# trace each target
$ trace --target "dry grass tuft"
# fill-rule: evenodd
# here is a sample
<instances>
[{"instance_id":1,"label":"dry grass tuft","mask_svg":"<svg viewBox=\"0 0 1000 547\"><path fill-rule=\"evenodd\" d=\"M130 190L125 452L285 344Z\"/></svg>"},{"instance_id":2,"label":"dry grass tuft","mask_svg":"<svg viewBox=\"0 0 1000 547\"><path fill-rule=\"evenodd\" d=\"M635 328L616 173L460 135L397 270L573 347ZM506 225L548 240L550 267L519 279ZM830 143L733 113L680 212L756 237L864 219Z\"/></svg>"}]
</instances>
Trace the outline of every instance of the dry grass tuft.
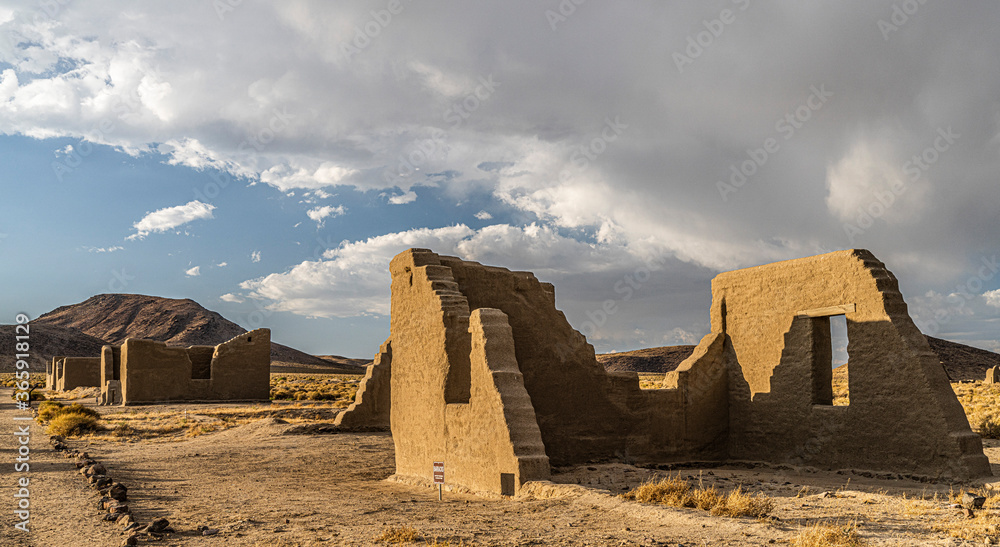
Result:
<instances>
[{"instance_id":1,"label":"dry grass tuft","mask_svg":"<svg viewBox=\"0 0 1000 547\"><path fill-rule=\"evenodd\" d=\"M739 487L727 495L719 498L717 503L711 507L711 514L715 516L764 518L776 507L773 499L759 492L754 494L744 492Z\"/></svg>"},{"instance_id":2,"label":"dry grass tuft","mask_svg":"<svg viewBox=\"0 0 1000 547\"><path fill-rule=\"evenodd\" d=\"M64 405L56 401L43 401L38 408L38 413L37 417L40 422L44 423L49 421L53 418L63 409Z\"/></svg>"},{"instance_id":3,"label":"dry grass tuft","mask_svg":"<svg viewBox=\"0 0 1000 547\"><path fill-rule=\"evenodd\" d=\"M68 413L64 412L58 414L49 421L47 432L51 435L71 436L96 431L100 429L97 418L89 415L77 413Z\"/></svg>"},{"instance_id":4,"label":"dry grass tuft","mask_svg":"<svg viewBox=\"0 0 1000 547\"><path fill-rule=\"evenodd\" d=\"M713 515L719 516L763 518L774 509L775 503L771 498L761 493L752 494L745 492L740 487L724 495L714 488L692 488L690 484L678 476L668 476L657 482L647 482L620 496L624 499L636 501L643 503L652 503L677 507L697 508L708 511Z\"/></svg>"},{"instance_id":5,"label":"dry grass tuft","mask_svg":"<svg viewBox=\"0 0 1000 547\"><path fill-rule=\"evenodd\" d=\"M373 538L377 541L389 543L406 543L415 541L419 538L414 527L405 526L407 527L390 527L385 529Z\"/></svg>"},{"instance_id":6,"label":"dry grass tuft","mask_svg":"<svg viewBox=\"0 0 1000 547\"><path fill-rule=\"evenodd\" d=\"M851 522L845 525L828 523L818 523L809 527L794 538L790 544L794 547L862 547L869 544L859 534L856 522Z\"/></svg>"},{"instance_id":7,"label":"dry grass tuft","mask_svg":"<svg viewBox=\"0 0 1000 547\"><path fill-rule=\"evenodd\" d=\"M973 541L977 543L983 543L984 539L989 539L994 545L1000 537L1000 516L986 511L978 511L973 519L967 518L960 513L949 519L942 521L935 526L935 530L947 534L952 537Z\"/></svg>"}]
</instances>

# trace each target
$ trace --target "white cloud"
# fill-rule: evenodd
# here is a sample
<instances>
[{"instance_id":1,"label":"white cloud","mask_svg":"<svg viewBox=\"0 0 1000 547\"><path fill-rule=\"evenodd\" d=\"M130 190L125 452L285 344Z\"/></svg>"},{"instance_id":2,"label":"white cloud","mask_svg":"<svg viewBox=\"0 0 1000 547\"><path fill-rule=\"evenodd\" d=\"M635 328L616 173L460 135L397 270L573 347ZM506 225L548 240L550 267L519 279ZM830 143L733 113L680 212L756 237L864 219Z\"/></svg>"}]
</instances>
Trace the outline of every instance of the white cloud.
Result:
<instances>
[{"instance_id":1,"label":"white cloud","mask_svg":"<svg viewBox=\"0 0 1000 547\"><path fill-rule=\"evenodd\" d=\"M827 168L826 184L828 191L826 202L829 211L842 221L863 225L869 224L865 219L882 218L891 222L915 217L924 207L923 197L926 191L926 184L919 179L910 181L904 172L905 158L897 158L893 150L893 136L889 134L882 138L860 138L841 159Z\"/></svg>"},{"instance_id":2,"label":"white cloud","mask_svg":"<svg viewBox=\"0 0 1000 547\"><path fill-rule=\"evenodd\" d=\"M417 195L414 191L410 190L400 195L394 195L389 198L389 203L395 205L412 203L417 199Z\"/></svg>"},{"instance_id":3,"label":"white cloud","mask_svg":"<svg viewBox=\"0 0 1000 547\"><path fill-rule=\"evenodd\" d=\"M252 251L250 258L251 258L251 262L255 263L259 263L261 260L261 255L260 251Z\"/></svg>"},{"instance_id":4,"label":"white cloud","mask_svg":"<svg viewBox=\"0 0 1000 547\"><path fill-rule=\"evenodd\" d=\"M335 207L327 206L318 207L307 211L307 216L311 219L316 222L318 226L322 227L326 218L340 216L346 213L346 209L343 205Z\"/></svg>"},{"instance_id":5,"label":"white cloud","mask_svg":"<svg viewBox=\"0 0 1000 547\"><path fill-rule=\"evenodd\" d=\"M551 280L585 271L596 272L638 263L639 259L624 247L592 244L559 235L554 229L535 225L519 227L501 224L486 227L477 231L463 225L434 229L424 228L389 234L341 245L324 253L323 260L303 262L282 273L277 273L242 283L241 288L251 291L252 297L271 301L270 308L308 316L329 317L347 317L373 314L384 315L389 313L389 278L387 266L391 259L401 251L415 247L432 249L439 253L519 270L531 270L544 279Z\"/></svg>"},{"instance_id":6,"label":"white cloud","mask_svg":"<svg viewBox=\"0 0 1000 547\"><path fill-rule=\"evenodd\" d=\"M190 222L201 219L214 219L212 211L217 207L196 200L183 205L165 208L149 213L133 225L137 232L128 237L129 240L142 239L152 232L163 232L173 229Z\"/></svg>"},{"instance_id":7,"label":"white cloud","mask_svg":"<svg viewBox=\"0 0 1000 547\"><path fill-rule=\"evenodd\" d=\"M112 246L110 247L86 247L86 251L93 253L111 253L125 249L121 246Z\"/></svg>"},{"instance_id":8,"label":"white cloud","mask_svg":"<svg viewBox=\"0 0 1000 547\"><path fill-rule=\"evenodd\" d=\"M481 210L474 215L476 219L485 220L489 220L493 218L493 216L488 212L484 210Z\"/></svg>"},{"instance_id":9,"label":"white cloud","mask_svg":"<svg viewBox=\"0 0 1000 547\"><path fill-rule=\"evenodd\" d=\"M317 189L327 186L346 184L349 178L359 172L357 170L339 165L329 161L321 162L304 158L291 158L282 163L263 170L260 174L260 180L283 191L296 188Z\"/></svg>"},{"instance_id":10,"label":"white cloud","mask_svg":"<svg viewBox=\"0 0 1000 547\"><path fill-rule=\"evenodd\" d=\"M1000 308L1000 289L995 290L986 292L982 295L987 305L998 308Z\"/></svg>"},{"instance_id":11,"label":"white cloud","mask_svg":"<svg viewBox=\"0 0 1000 547\"><path fill-rule=\"evenodd\" d=\"M226 262L222 262L217 264L217 267L224 267L228 266L228 263Z\"/></svg>"},{"instance_id":12,"label":"white cloud","mask_svg":"<svg viewBox=\"0 0 1000 547\"><path fill-rule=\"evenodd\" d=\"M199 276L200 274L200 266L195 266L185 271L185 275L192 277Z\"/></svg>"},{"instance_id":13,"label":"white cloud","mask_svg":"<svg viewBox=\"0 0 1000 547\"><path fill-rule=\"evenodd\" d=\"M232 293L228 293L221 296L220 295L220 299L226 302L237 303L242 303L246 300L244 298L238 295Z\"/></svg>"}]
</instances>

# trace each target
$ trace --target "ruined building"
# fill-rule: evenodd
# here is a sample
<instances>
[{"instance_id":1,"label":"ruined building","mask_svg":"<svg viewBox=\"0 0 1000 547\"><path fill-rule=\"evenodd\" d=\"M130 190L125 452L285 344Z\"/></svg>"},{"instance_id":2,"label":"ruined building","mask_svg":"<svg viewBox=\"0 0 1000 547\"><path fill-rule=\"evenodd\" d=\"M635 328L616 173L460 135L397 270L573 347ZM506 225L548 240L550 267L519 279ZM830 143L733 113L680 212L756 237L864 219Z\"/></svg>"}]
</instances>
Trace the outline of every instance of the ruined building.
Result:
<instances>
[{"instance_id":1,"label":"ruined building","mask_svg":"<svg viewBox=\"0 0 1000 547\"><path fill-rule=\"evenodd\" d=\"M100 363L100 358L66 357L58 356L52 358L51 363L46 364L46 390L67 391L80 387L97 387L101 386Z\"/></svg>"},{"instance_id":2,"label":"ruined building","mask_svg":"<svg viewBox=\"0 0 1000 547\"><path fill-rule=\"evenodd\" d=\"M486 266L416 248L397 255L391 262L391 423L398 475L432 480L432 462L446 462L446 482L480 491L515 494L525 481L547 479L551 466L615 460L642 463L746 460L837 469L848 468L961 479L989 475L991 469L939 362L908 315L894 275L867 250L849 250L719 274L712 282L711 330L692 355L664 379L661 389L640 390L636 373L608 373L596 361L593 348L555 306L554 287L527 273ZM833 406L830 317L845 315L849 340L849 405Z\"/></svg>"},{"instance_id":3,"label":"ruined building","mask_svg":"<svg viewBox=\"0 0 1000 547\"><path fill-rule=\"evenodd\" d=\"M217 346L168 347L165 343L151 340L127 339L119 346L104 346L100 360L100 404L141 404L186 401L268 401L270 394L270 329L258 329L240 335Z\"/></svg>"}]
</instances>

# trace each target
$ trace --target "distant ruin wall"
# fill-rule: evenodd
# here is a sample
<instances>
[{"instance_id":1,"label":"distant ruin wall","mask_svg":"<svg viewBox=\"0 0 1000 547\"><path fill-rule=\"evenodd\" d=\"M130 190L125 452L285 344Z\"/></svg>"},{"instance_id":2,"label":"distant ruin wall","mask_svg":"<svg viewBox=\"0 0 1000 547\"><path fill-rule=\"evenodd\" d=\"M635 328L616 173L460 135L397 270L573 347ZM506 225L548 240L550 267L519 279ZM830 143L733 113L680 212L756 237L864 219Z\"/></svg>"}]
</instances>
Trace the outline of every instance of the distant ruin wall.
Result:
<instances>
[{"instance_id":1,"label":"distant ruin wall","mask_svg":"<svg viewBox=\"0 0 1000 547\"><path fill-rule=\"evenodd\" d=\"M366 373L360 383L353 403L336 417L334 425L349 429L390 429L392 352L391 339L385 341L380 348L380 352L375 357L373 363L366 368Z\"/></svg>"},{"instance_id":2,"label":"distant ruin wall","mask_svg":"<svg viewBox=\"0 0 1000 547\"><path fill-rule=\"evenodd\" d=\"M56 390L63 391L67 391L72 390L78 387L99 387L101 377L100 372L101 358L66 357L61 359L62 373L56 384Z\"/></svg>"},{"instance_id":3,"label":"distant ruin wall","mask_svg":"<svg viewBox=\"0 0 1000 547\"><path fill-rule=\"evenodd\" d=\"M149 340L127 339L118 349L107 345L102 352L100 367L102 391L101 404L116 404L112 391L120 390L120 404L136 404L177 401L214 401L229 400L264 401L270 398L270 330L258 329L244 334L217 346L169 347L165 343Z\"/></svg>"}]
</instances>

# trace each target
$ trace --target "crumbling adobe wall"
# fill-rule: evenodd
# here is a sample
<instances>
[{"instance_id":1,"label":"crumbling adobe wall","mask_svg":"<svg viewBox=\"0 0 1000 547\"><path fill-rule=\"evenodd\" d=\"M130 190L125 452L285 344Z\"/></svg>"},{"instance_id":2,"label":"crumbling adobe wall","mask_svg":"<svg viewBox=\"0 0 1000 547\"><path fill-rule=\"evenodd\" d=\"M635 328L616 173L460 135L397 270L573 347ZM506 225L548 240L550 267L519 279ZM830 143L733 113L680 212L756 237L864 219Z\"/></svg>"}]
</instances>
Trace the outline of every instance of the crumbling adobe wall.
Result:
<instances>
[{"instance_id":1,"label":"crumbling adobe wall","mask_svg":"<svg viewBox=\"0 0 1000 547\"><path fill-rule=\"evenodd\" d=\"M375 357L373 363L366 368L366 373L361 381L353 403L335 417L334 425L345 428L370 429L390 429L392 351L391 346L391 338L382 344L379 352Z\"/></svg>"},{"instance_id":2,"label":"crumbling adobe wall","mask_svg":"<svg viewBox=\"0 0 1000 547\"><path fill-rule=\"evenodd\" d=\"M60 391L68 391L80 387L99 387L101 377L100 373L101 359L98 357L93 358L77 357L66 357L61 359L62 373L60 378L58 379L56 389Z\"/></svg>"},{"instance_id":3,"label":"crumbling adobe wall","mask_svg":"<svg viewBox=\"0 0 1000 547\"><path fill-rule=\"evenodd\" d=\"M176 401L216 401L220 400L267 401L270 395L270 329L258 329L238 336L217 346L170 347L160 341L128 339L119 347L104 346L99 367L102 389L101 404L137 404Z\"/></svg>"},{"instance_id":4,"label":"crumbling adobe wall","mask_svg":"<svg viewBox=\"0 0 1000 547\"><path fill-rule=\"evenodd\" d=\"M640 390L636 373L607 373L597 362L592 348L555 307L554 288L526 272L516 272L436 254L424 249L411 249L395 257L391 263L392 285L391 335L395 363L391 383L391 422L396 451L397 474L430 478L431 463L451 453L453 457L468 443L466 424L477 422L467 416L481 416L474 402L475 378L487 374L475 363L477 334L469 316L497 309L510 331L512 358L505 369L496 368L486 357L496 383L498 371L517 368L517 385L524 388L534 420L525 420L521 414L505 416L505 432L513 438L537 427L547 459L555 466L603 460L658 462L682 459L724 459L728 418L726 392L727 374L721 361L691 362L668 389ZM502 472L516 487L541 471L536 456L521 456L520 472L501 471L499 460L484 462L481 454L474 473L472 460L446 472L450 480L469 472L462 484L497 491L496 479ZM502 392L513 401L519 400L514 392ZM501 384L511 388L509 378Z\"/></svg>"},{"instance_id":5,"label":"crumbling adobe wall","mask_svg":"<svg viewBox=\"0 0 1000 547\"><path fill-rule=\"evenodd\" d=\"M211 363L211 384L206 398L213 400L252 400L267 401L270 397L270 356L271 346L270 329L262 328L244 333L215 347Z\"/></svg>"},{"instance_id":6,"label":"crumbling adobe wall","mask_svg":"<svg viewBox=\"0 0 1000 547\"><path fill-rule=\"evenodd\" d=\"M827 468L853 468L961 478L991 474L979 437L971 431L963 410L952 391L943 367L909 316L895 277L867 250L849 250L719 274L713 281L712 333L726 337L722 355L730 374L730 415L728 451L730 458L812 465ZM850 361L848 406L832 406L831 382L830 316L844 314L847 320Z\"/></svg>"},{"instance_id":7,"label":"crumbling adobe wall","mask_svg":"<svg viewBox=\"0 0 1000 547\"><path fill-rule=\"evenodd\" d=\"M533 405L547 453L554 466L611 459L642 462L660 462L689 459L712 460L725 458L728 415L726 392L728 377L720 363L688 364L692 371L662 390L641 390L636 373L608 373L596 360L594 349L555 306L555 290L551 284L539 282L531 272L517 272L441 255L440 264L449 268L461 294L465 296L471 309L493 307L507 314L512 329L517 362Z\"/></svg>"},{"instance_id":8,"label":"crumbling adobe wall","mask_svg":"<svg viewBox=\"0 0 1000 547\"><path fill-rule=\"evenodd\" d=\"M164 342L140 339L126 339L121 347L121 358L120 371L122 398L124 404L144 402L159 402L172 401L190 398L192 365L185 347L168 347Z\"/></svg>"},{"instance_id":9,"label":"crumbling adobe wall","mask_svg":"<svg viewBox=\"0 0 1000 547\"><path fill-rule=\"evenodd\" d=\"M469 330L471 338L469 403L463 404L449 404L445 406L446 438L446 476L451 483L460 484L474 490L498 492L503 495L513 496L524 482L549 478L550 468L534 411L515 358L514 342L507 316L495 308L479 308L470 313Z\"/></svg>"},{"instance_id":10,"label":"crumbling adobe wall","mask_svg":"<svg viewBox=\"0 0 1000 547\"><path fill-rule=\"evenodd\" d=\"M524 439L531 438L531 427L537 433L538 428L530 409L522 404L512 416L500 410L506 400L524 402L522 377L507 370L499 380L483 368L500 367L503 362L500 356L495 363L489 360L491 345L483 342L482 322L477 313L478 330L470 331L470 309L467 301L452 278L450 269L440 265L436 254L423 250L411 250L396 256L391 263L392 287L391 339L394 365L391 377L391 426L395 447L396 475L432 480L432 462L445 461L447 483L500 493L502 485L509 483L515 492L524 481L548 479L548 464L536 466L539 456ZM473 453L461 444L468 443L482 449ZM473 337L481 347L473 358ZM528 429L511 436L512 427ZM478 364L473 375L473 360ZM502 435L511 435L504 443Z\"/></svg>"},{"instance_id":11,"label":"crumbling adobe wall","mask_svg":"<svg viewBox=\"0 0 1000 547\"><path fill-rule=\"evenodd\" d=\"M57 368L57 363L62 360L65 356L53 356L50 362L46 363L46 390L56 390Z\"/></svg>"}]
</instances>

